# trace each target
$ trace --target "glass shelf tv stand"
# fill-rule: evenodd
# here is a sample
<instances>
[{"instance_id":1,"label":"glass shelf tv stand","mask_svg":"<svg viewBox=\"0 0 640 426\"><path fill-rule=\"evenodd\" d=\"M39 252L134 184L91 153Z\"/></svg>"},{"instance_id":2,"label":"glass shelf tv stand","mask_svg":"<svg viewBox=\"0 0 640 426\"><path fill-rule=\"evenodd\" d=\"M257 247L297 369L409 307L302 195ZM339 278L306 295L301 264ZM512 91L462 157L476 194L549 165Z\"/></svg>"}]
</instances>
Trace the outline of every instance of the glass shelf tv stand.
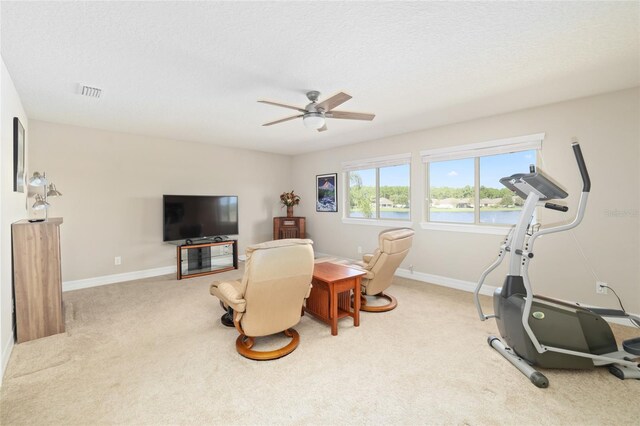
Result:
<instances>
[{"instance_id":1,"label":"glass shelf tv stand","mask_svg":"<svg viewBox=\"0 0 640 426\"><path fill-rule=\"evenodd\" d=\"M237 240L229 240L217 241L204 240L186 244L180 244L176 246L177 254L177 279L189 278L238 269Z\"/></svg>"}]
</instances>

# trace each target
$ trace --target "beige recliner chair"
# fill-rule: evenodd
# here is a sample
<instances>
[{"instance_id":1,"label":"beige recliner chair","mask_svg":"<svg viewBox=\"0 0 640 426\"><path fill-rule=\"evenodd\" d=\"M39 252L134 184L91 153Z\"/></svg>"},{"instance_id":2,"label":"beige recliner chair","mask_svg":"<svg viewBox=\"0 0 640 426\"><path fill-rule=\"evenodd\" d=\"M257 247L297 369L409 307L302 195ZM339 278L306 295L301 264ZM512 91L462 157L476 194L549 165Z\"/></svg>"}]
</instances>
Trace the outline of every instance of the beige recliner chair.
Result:
<instances>
[{"instance_id":1,"label":"beige recliner chair","mask_svg":"<svg viewBox=\"0 0 640 426\"><path fill-rule=\"evenodd\" d=\"M372 254L365 254L362 261L356 263L355 266L362 268L367 272L361 281L362 295L361 310L369 312L384 312L392 310L397 306L397 302L396 298L384 292L391 284L396 270L404 259L411 248L414 232L412 228L396 228L383 231L379 234L379 248ZM365 295L382 297L390 301L387 305L377 306L367 305L367 301Z\"/></svg>"},{"instance_id":2,"label":"beige recliner chair","mask_svg":"<svg viewBox=\"0 0 640 426\"><path fill-rule=\"evenodd\" d=\"M299 345L299 334L292 328L300 321L304 301L310 294L314 266L313 241L306 239L283 239L250 246L246 250L245 272L241 281L215 282L210 286L210 293L219 298L224 305L233 308L233 322L240 335L236 341L236 349L242 355L253 360L267 360L279 358L292 352ZM293 339L286 346L272 351L253 351L254 338L274 334L281 332Z\"/></svg>"}]
</instances>

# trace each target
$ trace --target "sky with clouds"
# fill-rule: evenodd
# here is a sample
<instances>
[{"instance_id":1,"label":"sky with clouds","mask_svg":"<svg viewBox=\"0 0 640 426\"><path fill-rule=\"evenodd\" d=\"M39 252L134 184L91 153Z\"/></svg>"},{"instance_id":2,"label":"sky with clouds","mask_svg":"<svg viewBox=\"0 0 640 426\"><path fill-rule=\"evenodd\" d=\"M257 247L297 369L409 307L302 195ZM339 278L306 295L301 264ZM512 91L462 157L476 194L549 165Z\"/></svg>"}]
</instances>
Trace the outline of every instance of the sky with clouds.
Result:
<instances>
[{"instance_id":1,"label":"sky with clouds","mask_svg":"<svg viewBox=\"0 0 640 426\"><path fill-rule=\"evenodd\" d=\"M530 164L535 164L535 150L492 156L480 157L480 184L484 186L500 189L504 187L499 183L499 179L517 173L528 173ZM468 159L454 160L430 163L430 185L436 187L444 187L442 186L455 187L474 186L474 159Z\"/></svg>"},{"instance_id":2,"label":"sky with clouds","mask_svg":"<svg viewBox=\"0 0 640 426\"><path fill-rule=\"evenodd\" d=\"M508 154L480 157L480 179L483 186L500 189L504 187L498 182L500 178L517 173L528 173L530 164L535 164L535 150L531 150ZM437 187L447 186L454 187L474 186L474 158L446 161L430 163L430 185ZM409 184L410 169L408 164L399 166L387 167L380 168L381 186L404 186ZM375 186L375 169L368 169L356 171L361 177L364 186Z\"/></svg>"}]
</instances>

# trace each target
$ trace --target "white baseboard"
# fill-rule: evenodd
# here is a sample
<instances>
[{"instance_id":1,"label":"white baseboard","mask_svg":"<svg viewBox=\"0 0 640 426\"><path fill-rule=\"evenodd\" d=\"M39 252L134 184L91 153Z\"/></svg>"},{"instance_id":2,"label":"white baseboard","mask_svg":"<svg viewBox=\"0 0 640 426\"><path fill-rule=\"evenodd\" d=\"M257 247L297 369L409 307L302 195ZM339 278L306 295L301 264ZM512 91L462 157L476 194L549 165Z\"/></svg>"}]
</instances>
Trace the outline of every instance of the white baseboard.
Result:
<instances>
[{"instance_id":1,"label":"white baseboard","mask_svg":"<svg viewBox=\"0 0 640 426\"><path fill-rule=\"evenodd\" d=\"M332 257L336 257L326 253L316 252L314 250L314 258L318 259L319 258Z\"/></svg>"},{"instance_id":2,"label":"white baseboard","mask_svg":"<svg viewBox=\"0 0 640 426\"><path fill-rule=\"evenodd\" d=\"M442 286L470 292L474 292L477 283L437 275L418 272L413 272L409 270L398 268L395 275L401 277ZM634 326L629 320L621 318L603 318L608 322L626 326ZM491 296L497 287L484 285L480 292L480 294ZM568 303L575 303L572 301L564 301ZM639 316L638 314L630 314L632 315Z\"/></svg>"},{"instance_id":3,"label":"white baseboard","mask_svg":"<svg viewBox=\"0 0 640 426\"><path fill-rule=\"evenodd\" d=\"M68 291L81 289L104 285L133 280L158 276L174 273L176 273L176 266L167 266L169 267L164 267L138 271L96 277L92 278L63 282L62 289L64 291Z\"/></svg>"},{"instance_id":4,"label":"white baseboard","mask_svg":"<svg viewBox=\"0 0 640 426\"><path fill-rule=\"evenodd\" d=\"M4 375L14 344L14 336L13 331L7 340L2 346L2 352L0 378L0 386L2 383Z\"/></svg>"},{"instance_id":5,"label":"white baseboard","mask_svg":"<svg viewBox=\"0 0 640 426\"><path fill-rule=\"evenodd\" d=\"M635 327L631 322L631 321L621 318L603 318L608 322L630 327ZM636 315L637 317L637 313L632 315Z\"/></svg>"},{"instance_id":6,"label":"white baseboard","mask_svg":"<svg viewBox=\"0 0 640 426\"><path fill-rule=\"evenodd\" d=\"M395 275L401 277L429 283L465 291L470 292L474 292L477 283L438 275L412 271L398 268ZM486 285L484 285L480 292L481 294L491 296L497 287Z\"/></svg>"}]
</instances>

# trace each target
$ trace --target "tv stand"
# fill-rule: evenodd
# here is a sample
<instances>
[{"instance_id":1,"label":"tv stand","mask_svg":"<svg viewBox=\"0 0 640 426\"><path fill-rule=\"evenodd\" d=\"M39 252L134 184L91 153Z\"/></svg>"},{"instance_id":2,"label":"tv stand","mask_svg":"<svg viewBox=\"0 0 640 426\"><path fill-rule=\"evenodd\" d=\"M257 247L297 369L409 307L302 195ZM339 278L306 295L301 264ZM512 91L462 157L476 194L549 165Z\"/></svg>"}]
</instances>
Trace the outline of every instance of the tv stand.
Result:
<instances>
[{"instance_id":1,"label":"tv stand","mask_svg":"<svg viewBox=\"0 0 640 426\"><path fill-rule=\"evenodd\" d=\"M177 251L177 279L189 278L217 273L231 270L238 269L237 240L227 240L221 241L201 240L186 244L178 245L176 249Z\"/></svg>"}]
</instances>

